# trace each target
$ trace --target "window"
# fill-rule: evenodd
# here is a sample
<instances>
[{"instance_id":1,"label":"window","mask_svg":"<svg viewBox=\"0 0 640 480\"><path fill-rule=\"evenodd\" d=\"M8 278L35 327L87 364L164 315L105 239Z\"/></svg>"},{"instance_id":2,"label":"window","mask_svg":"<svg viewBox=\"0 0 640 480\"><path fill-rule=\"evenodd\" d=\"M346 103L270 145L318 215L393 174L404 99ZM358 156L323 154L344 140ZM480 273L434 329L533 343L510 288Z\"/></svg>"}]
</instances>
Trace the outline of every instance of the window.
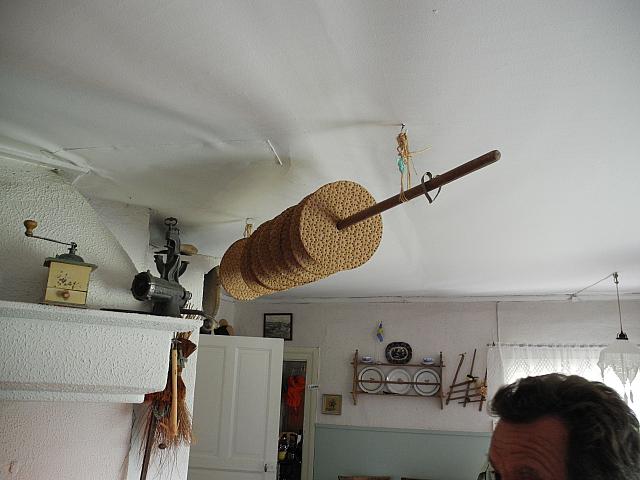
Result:
<instances>
[{"instance_id":1,"label":"window","mask_svg":"<svg viewBox=\"0 0 640 480\"><path fill-rule=\"evenodd\" d=\"M523 377L541 375L551 373L560 373L568 375L578 375L593 381L603 381L601 371L597 364L600 352L604 347L603 345L538 345L516 344L502 344L488 348L488 377L489 399L501 385L509 384ZM625 388L612 370L606 370L604 377L604 383L618 392L640 419L640 382L637 376L630 388Z\"/></svg>"}]
</instances>

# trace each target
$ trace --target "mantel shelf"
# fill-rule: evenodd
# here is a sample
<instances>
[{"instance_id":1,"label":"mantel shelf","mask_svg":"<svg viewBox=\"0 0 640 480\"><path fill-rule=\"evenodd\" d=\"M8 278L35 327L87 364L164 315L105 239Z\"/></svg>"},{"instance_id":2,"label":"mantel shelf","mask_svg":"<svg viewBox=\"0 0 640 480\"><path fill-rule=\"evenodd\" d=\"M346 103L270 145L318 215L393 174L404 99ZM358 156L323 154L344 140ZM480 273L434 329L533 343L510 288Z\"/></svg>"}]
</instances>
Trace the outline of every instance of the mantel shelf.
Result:
<instances>
[{"instance_id":1,"label":"mantel shelf","mask_svg":"<svg viewBox=\"0 0 640 480\"><path fill-rule=\"evenodd\" d=\"M141 403L146 393L163 390L166 384L171 340L175 331L195 331L202 323L196 320L140 314L75 308L28 303L0 301L0 400L71 401Z\"/></svg>"}]
</instances>

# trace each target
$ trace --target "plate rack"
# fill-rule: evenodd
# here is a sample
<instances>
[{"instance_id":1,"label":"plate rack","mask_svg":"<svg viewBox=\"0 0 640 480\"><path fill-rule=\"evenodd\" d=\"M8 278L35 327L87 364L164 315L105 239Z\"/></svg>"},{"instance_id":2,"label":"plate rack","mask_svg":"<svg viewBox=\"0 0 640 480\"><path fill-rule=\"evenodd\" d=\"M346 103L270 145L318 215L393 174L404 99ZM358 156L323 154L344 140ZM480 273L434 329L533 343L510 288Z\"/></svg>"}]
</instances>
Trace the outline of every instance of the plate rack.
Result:
<instances>
[{"instance_id":1,"label":"plate rack","mask_svg":"<svg viewBox=\"0 0 640 480\"><path fill-rule=\"evenodd\" d=\"M444 409L443 378L444 363L442 351L439 355L439 362L432 364L413 363L397 364L377 362L367 363L360 361L359 352L357 349L350 364L353 366L353 374L352 399L355 406L358 402L358 396L363 395L374 395L392 397L408 397L435 398L439 399L441 409ZM361 370L366 367L370 366L381 367L404 368L415 371L426 368L434 370L441 378L439 383L392 381L388 382L385 380L379 382L375 381L370 382L387 385L388 383L407 385L438 385L438 390L435 395L430 396L420 395L416 393L397 394L389 392L383 390L375 393L363 391L360 387L358 378ZM386 377L388 371L384 371Z\"/></svg>"}]
</instances>

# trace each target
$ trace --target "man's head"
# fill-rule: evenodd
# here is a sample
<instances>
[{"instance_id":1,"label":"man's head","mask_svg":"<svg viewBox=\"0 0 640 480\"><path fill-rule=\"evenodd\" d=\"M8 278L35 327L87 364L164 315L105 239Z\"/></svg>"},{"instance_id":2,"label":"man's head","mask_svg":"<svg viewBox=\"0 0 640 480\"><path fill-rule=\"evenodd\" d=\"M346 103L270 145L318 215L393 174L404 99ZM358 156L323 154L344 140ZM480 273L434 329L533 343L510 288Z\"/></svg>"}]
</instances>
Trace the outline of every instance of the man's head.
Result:
<instances>
[{"instance_id":1,"label":"man's head","mask_svg":"<svg viewBox=\"0 0 640 480\"><path fill-rule=\"evenodd\" d=\"M500 417L491 442L490 459L499 480L640 480L640 438L638 421L633 413L614 390L598 382L591 382L581 377L552 374L536 377L529 377L502 388L496 394L491 405L492 413Z\"/></svg>"}]
</instances>

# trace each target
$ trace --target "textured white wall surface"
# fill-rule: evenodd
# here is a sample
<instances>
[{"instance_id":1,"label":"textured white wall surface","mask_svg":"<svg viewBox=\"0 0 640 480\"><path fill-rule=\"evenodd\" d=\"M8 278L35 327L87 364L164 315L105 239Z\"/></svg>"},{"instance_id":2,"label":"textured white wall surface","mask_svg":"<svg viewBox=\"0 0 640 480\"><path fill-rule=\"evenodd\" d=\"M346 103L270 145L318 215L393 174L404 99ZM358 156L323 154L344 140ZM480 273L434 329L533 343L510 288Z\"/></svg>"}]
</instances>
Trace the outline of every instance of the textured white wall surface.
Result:
<instances>
[{"instance_id":1,"label":"textured white wall surface","mask_svg":"<svg viewBox=\"0 0 640 480\"><path fill-rule=\"evenodd\" d=\"M21 221L28 218L36 219L40 223L36 234L79 243L79 253L87 261L99 265L92 276L87 304L95 307L138 308L142 306L130 295L129 288L137 269L96 213L81 195L61 177L48 170L8 160L0 160L0 250L4 252L0 274L0 300L38 303L42 300L47 271L42 265L45 257L64 252L65 247L40 240L25 238ZM125 477L132 417L130 405L108 403L20 402L4 401L0 403L0 479L51 480L121 479ZM99 334L101 327L95 326L86 330L87 338ZM149 231L142 217L136 230ZM78 347L69 344L68 350Z\"/></svg>"},{"instance_id":2,"label":"textured white wall surface","mask_svg":"<svg viewBox=\"0 0 640 480\"><path fill-rule=\"evenodd\" d=\"M547 343L588 343L607 344L613 341L619 329L618 307L615 300L607 301L551 302L505 302L499 304L500 328L501 339L506 342ZM621 305L624 329L631 341L640 342L640 300L622 300Z\"/></svg>"},{"instance_id":3,"label":"textured white wall surface","mask_svg":"<svg viewBox=\"0 0 640 480\"><path fill-rule=\"evenodd\" d=\"M318 394L333 393L343 394L343 412L342 416L324 415L317 411L317 423L361 426L461 431L490 431L492 419L484 412L451 404L441 411L435 399L360 396L357 407L351 401L352 369L349 364L355 350L384 359L384 346L391 341L406 341L412 346L414 359L435 355L442 350L445 356L445 386L451 385L460 352L471 354L478 347L475 374L483 374L486 363L486 344L496 338L496 304L492 302L462 303L327 303L281 304L253 302L237 302L235 312L236 331L239 335L262 336L263 313L293 313L293 339L291 345L320 347L320 386ZM613 340L617 331L617 307L615 301L587 301L583 302L500 302L498 306L500 331L500 340L504 342L607 343ZM640 342L640 326L636 320L640 315L640 301L624 301L622 307L626 320L625 328L631 339ZM385 336L382 345L375 340L375 329L378 321L383 321ZM469 356L462 370L466 374L469 367Z\"/></svg>"},{"instance_id":4,"label":"textured white wall surface","mask_svg":"<svg viewBox=\"0 0 640 480\"><path fill-rule=\"evenodd\" d=\"M42 266L45 258L66 252L65 246L37 239L30 239L24 236L23 219L34 219L40 223L34 234L68 242L73 241L78 244L78 253L86 262L98 265L98 269L92 273L87 302L88 306L139 309L139 304L130 293L131 282L137 270L130 258L111 233L104 225L100 217L81 194L60 176L43 168L6 160L0 160L0 223L4 228L0 236L0 250L4 252L2 269L0 273L0 299L36 303L42 301L46 282L47 269ZM141 222L139 228L149 228Z\"/></svg>"},{"instance_id":5,"label":"textured white wall surface","mask_svg":"<svg viewBox=\"0 0 640 480\"><path fill-rule=\"evenodd\" d=\"M293 340L287 344L320 348L320 373L318 394L343 394L343 411L341 416L320 414L321 402L317 416L318 423L397 428L474 431L487 431L491 423L488 415L473 408L464 408L452 405L441 411L437 398L396 398L361 395L355 407L351 400L353 371L350 363L357 348L362 355L376 356L384 362L384 348L388 342L407 341L412 347L414 359L418 360L425 356L435 356L443 350L445 365L445 384L449 384L453 377L458 352L472 353L474 348L479 347L475 373L484 372L486 361L486 343L491 340L491 333L495 323L495 305L488 303L413 303L402 304L380 303L284 304L238 303L236 305L236 322L238 335L262 336L263 313L293 313ZM375 340L375 330L379 321L383 321L385 335L383 344Z\"/></svg>"},{"instance_id":6,"label":"textured white wall surface","mask_svg":"<svg viewBox=\"0 0 640 480\"><path fill-rule=\"evenodd\" d=\"M87 404L55 402L0 402L0 479L5 480L119 480L125 478L131 425L131 406L127 404Z\"/></svg>"},{"instance_id":7,"label":"textured white wall surface","mask_svg":"<svg viewBox=\"0 0 640 480\"><path fill-rule=\"evenodd\" d=\"M103 223L118 241L126 252L138 271L145 271L148 267L148 260L147 253L149 242L149 228L150 210L147 208L106 200L94 198L87 198L88 202L98 214Z\"/></svg>"},{"instance_id":8,"label":"textured white wall surface","mask_svg":"<svg viewBox=\"0 0 640 480\"><path fill-rule=\"evenodd\" d=\"M146 393L162 390L166 384L166 374L169 362L167 354L175 331L191 331L199 327L197 320L85 309L73 309L62 307L19 302L0 301L0 400L73 400L99 402L142 403Z\"/></svg>"}]
</instances>

